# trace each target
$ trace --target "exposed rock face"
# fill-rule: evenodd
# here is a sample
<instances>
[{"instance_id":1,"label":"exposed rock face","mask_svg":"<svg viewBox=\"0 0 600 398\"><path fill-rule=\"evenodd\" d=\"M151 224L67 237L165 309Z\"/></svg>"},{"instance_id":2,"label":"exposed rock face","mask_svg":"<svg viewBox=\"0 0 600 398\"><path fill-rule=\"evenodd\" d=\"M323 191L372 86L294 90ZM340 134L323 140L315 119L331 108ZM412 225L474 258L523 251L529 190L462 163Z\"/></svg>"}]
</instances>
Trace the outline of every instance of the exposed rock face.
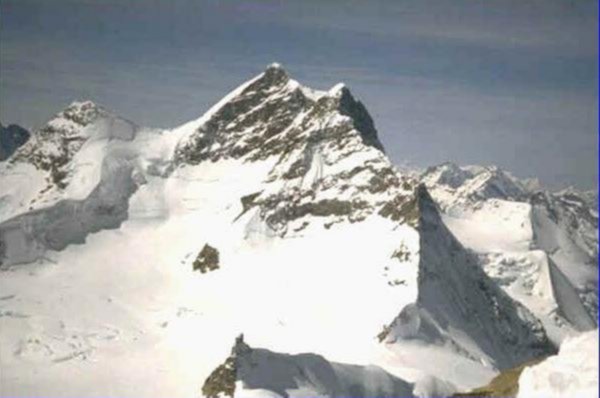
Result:
<instances>
[{"instance_id":1,"label":"exposed rock face","mask_svg":"<svg viewBox=\"0 0 600 398\"><path fill-rule=\"evenodd\" d=\"M328 92L316 92L301 86L290 78L279 66L271 66L261 75L251 82L219 109L189 137L176 150L176 162L181 165L196 164L206 160L215 161L225 158L240 158L248 162L272 158L276 159L274 167L266 178L267 187L259 194L245 199L243 213L255 206L272 231L285 236L289 227L296 229L307 215L321 217L329 225L345 220L352 222L359 221L376 211L393 197L411 196L412 186L411 179L400 175L384 155L372 120L362 103L356 100L347 88L339 86Z\"/></svg>"},{"instance_id":2,"label":"exposed rock face","mask_svg":"<svg viewBox=\"0 0 600 398\"><path fill-rule=\"evenodd\" d=\"M206 243L203 248L198 255L193 264L193 271L199 270L203 273L213 271L219 268L219 253L217 249L213 247Z\"/></svg>"},{"instance_id":3,"label":"exposed rock face","mask_svg":"<svg viewBox=\"0 0 600 398\"><path fill-rule=\"evenodd\" d=\"M234 347L232 348L231 355L226 359L224 363L218 366L209 376L205 381L202 387L202 395L207 398L214 398L233 397L236 389L236 382L238 379L238 364L240 356L248 355L251 351L250 347L243 341L243 335L240 335L236 340Z\"/></svg>"},{"instance_id":4,"label":"exposed rock face","mask_svg":"<svg viewBox=\"0 0 600 398\"><path fill-rule=\"evenodd\" d=\"M389 218L395 221L407 223L412 226L417 226L419 217L418 200L416 196L398 195L389 202L384 205L378 213L383 217Z\"/></svg>"},{"instance_id":5,"label":"exposed rock face","mask_svg":"<svg viewBox=\"0 0 600 398\"><path fill-rule=\"evenodd\" d=\"M83 131L84 128L94 122L99 118L107 115L107 112L90 101L73 103L34 134L33 138L25 145L18 150L10 160L11 163L28 162L37 168L46 171L50 177L48 182L63 190L67 184L67 171L69 163L75 154L89 138Z\"/></svg>"},{"instance_id":6,"label":"exposed rock face","mask_svg":"<svg viewBox=\"0 0 600 398\"><path fill-rule=\"evenodd\" d=\"M337 96L322 95L316 96L308 92L295 81L291 80L285 71L279 66L270 66L267 70L222 107L185 142L178 149L176 157L179 163L196 164L205 160L216 161L223 158L245 158L249 160L265 159L274 155L285 155L300 146L313 145L323 140L324 131L316 131L311 142L306 142L309 137L308 130L316 130L320 123L327 123L326 117L332 112L347 116L346 120L336 126L327 126L330 145L343 146L349 138L350 132L355 129L366 143L381 149L372 120L361 103L355 100L345 87Z\"/></svg>"},{"instance_id":7,"label":"exposed rock face","mask_svg":"<svg viewBox=\"0 0 600 398\"><path fill-rule=\"evenodd\" d=\"M233 397L235 392L235 384L237 376L237 369L235 361L235 358L229 357L224 363L216 368L206 380L202 388L202 395L207 398L214 398Z\"/></svg>"},{"instance_id":8,"label":"exposed rock face","mask_svg":"<svg viewBox=\"0 0 600 398\"><path fill-rule=\"evenodd\" d=\"M0 161L3 161L9 158L16 150L27 142L30 136L30 132L18 125L14 124L3 126L0 123Z\"/></svg>"}]
</instances>

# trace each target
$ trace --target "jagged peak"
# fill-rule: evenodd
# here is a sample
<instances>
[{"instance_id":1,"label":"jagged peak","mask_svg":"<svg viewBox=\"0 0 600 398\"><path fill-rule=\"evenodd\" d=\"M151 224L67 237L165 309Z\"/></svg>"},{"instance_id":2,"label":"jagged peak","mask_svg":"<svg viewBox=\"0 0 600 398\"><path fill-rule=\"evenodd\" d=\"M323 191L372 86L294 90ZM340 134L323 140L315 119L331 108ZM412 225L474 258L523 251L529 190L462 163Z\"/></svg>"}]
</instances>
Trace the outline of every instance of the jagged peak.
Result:
<instances>
[{"instance_id":1,"label":"jagged peak","mask_svg":"<svg viewBox=\"0 0 600 398\"><path fill-rule=\"evenodd\" d=\"M423 175L428 175L434 173L442 173L446 172L455 173L463 173L468 172L464 168L455 163L451 161L445 161L445 162L435 165L427 167L423 173Z\"/></svg>"},{"instance_id":2,"label":"jagged peak","mask_svg":"<svg viewBox=\"0 0 600 398\"><path fill-rule=\"evenodd\" d=\"M385 152L384 148L379 139L377 131L373 120L363 103L354 97L348 87L344 83L338 84L332 89L338 102L338 111L343 115L352 119L354 126L361 136L365 144L376 148L383 152Z\"/></svg>"},{"instance_id":3,"label":"jagged peak","mask_svg":"<svg viewBox=\"0 0 600 398\"><path fill-rule=\"evenodd\" d=\"M72 123L76 126L84 127L92 123L100 117L111 114L106 109L90 100L77 100L72 102L65 108L56 114L48 121L46 125L41 128L42 131L48 130L51 132L63 125L64 125L65 121Z\"/></svg>"},{"instance_id":4,"label":"jagged peak","mask_svg":"<svg viewBox=\"0 0 600 398\"><path fill-rule=\"evenodd\" d=\"M185 161L194 164L207 159L216 160L223 157L239 158L248 154L250 159L264 159L275 154L287 153L295 147L303 145L311 130L326 128L340 135L358 136L363 143L384 152L372 119L364 105L353 96L345 85L339 84L329 91L317 91L302 85L291 78L279 64L270 64L265 71L244 83L228 94L199 119L183 126L188 133L178 147L176 156L179 161Z\"/></svg>"},{"instance_id":5,"label":"jagged peak","mask_svg":"<svg viewBox=\"0 0 600 398\"><path fill-rule=\"evenodd\" d=\"M431 188L434 189L438 186L448 187L464 196L472 197L472 199L487 199L491 198L506 199L525 200L530 193L527 184L521 180L515 177L509 172L495 165L484 165L486 166L475 165L461 166L451 162L447 162L427 168L421 175L421 179Z\"/></svg>"},{"instance_id":6,"label":"jagged peak","mask_svg":"<svg viewBox=\"0 0 600 398\"><path fill-rule=\"evenodd\" d=\"M290 77L283 67L278 63L273 63L268 65L262 74L259 75L251 85L251 87L262 89L268 89L273 86L279 86L287 83L290 81Z\"/></svg>"}]
</instances>

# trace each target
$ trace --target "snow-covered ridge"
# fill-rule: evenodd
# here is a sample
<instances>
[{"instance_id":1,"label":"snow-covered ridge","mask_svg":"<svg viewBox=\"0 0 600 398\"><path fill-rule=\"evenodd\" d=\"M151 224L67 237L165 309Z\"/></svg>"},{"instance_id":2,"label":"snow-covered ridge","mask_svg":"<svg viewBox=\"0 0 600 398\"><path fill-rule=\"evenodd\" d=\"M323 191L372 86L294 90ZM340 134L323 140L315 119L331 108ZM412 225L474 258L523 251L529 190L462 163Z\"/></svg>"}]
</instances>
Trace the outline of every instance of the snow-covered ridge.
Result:
<instances>
[{"instance_id":1,"label":"snow-covered ridge","mask_svg":"<svg viewBox=\"0 0 600 398\"><path fill-rule=\"evenodd\" d=\"M538 184L520 180L506 172L495 167L461 166L449 163L428 168L421 176L421 180L426 184L444 212L445 222L464 245L479 253L480 261L488 274L492 277L514 298L529 307L545 324L555 342L559 342L572 332L572 326L577 330L587 330L596 324L598 305L597 289L598 233L598 218L593 194L581 192L572 188L557 192L544 191ZM580 310L583 303L589 315L582 314Z\"/></svg>"},{"instance_id":2,"label":"snow-covered ridge","mask_svg":"<svg viewBox=\"0 0 600 398\"><path fill-rule=\"evenodd\" d=\"M528 193L527 185L507 172L495 166L470 166L460 167L452 163L445 163L440 165L430 167L421 175L421 179L429 188L439 204L445 210L450 211L454 208L461 207L476 207L481 201L489 199L498 199L518 201L526 200Z\"/></svg>"},{"instance_id":3,"label":"snow-covered ridge","mask_svg":"<svg viewBox=\"0 0 600 398\"><path fill-rule=\"evenodd\" d=\"M82 102L74 102L61 112L56 115L45 125L34 133L32 139L24 146L18 150L10 160L10 164L28 162L37 168L48 172L49 183L53 184L59 189L63 189L67 186L65 168L72 159L74 155L90 137L86 132L85 127L102 117L108 114L103 108L99 107L89 100Z\"/></svg>"},{"instance_id":4,"label":"snow-covered ridge","mask_svg":"<svg viewBox=\"0 0 600 398\"><path fill-rule=\"evenodd\" d=\"M0 167L0 177L5 185L0 201L0 263L5 265L30 262L42 257L47 249L60 250L72 243L83 243L87 234L107 228L114 228L127 218L128 199L140 183L134 179L135 156L126 146L135 138L139 128L134 124L111 113L90 101L72 103L33 134L31 139Z\"/></svg>"},{"instance_id":5,"label":"snow-covered ridge","mask_svg":"<svg viewBox=\"0 0 600 398\"><path fill-rule=\"evenodd\" d=\"M224 363L215 369L205 382L202 389L203 395L209 398L222 396L243 397L299 397L316 396L339 397L351 396L355 398L381 396L388 397L413 397L414 385L396 377L375 366L360 366L330 362L321 356L313 354L304 354L292 355L274 352L261 348L252 348L243 341L243 336L239 336L230 354Z\"/></svg>"}]
</instances>

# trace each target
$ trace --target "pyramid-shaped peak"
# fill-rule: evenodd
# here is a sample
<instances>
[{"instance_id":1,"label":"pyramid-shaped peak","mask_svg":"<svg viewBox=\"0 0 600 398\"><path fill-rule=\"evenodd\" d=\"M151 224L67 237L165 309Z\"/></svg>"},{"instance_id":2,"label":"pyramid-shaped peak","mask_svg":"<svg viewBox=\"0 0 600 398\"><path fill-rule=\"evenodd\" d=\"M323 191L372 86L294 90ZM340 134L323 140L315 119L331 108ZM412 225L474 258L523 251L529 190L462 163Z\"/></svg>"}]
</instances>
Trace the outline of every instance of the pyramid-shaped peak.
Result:
<instances>
[{"instance_id":1,"label":"pyramid-shaped peak","mask_svg":"<svg viewBox=\"0 0 600 398\"><path fill-rule=\"evenodd\" d=\"M59 118L64 118L83 126L88 125L99 117L107 113L105 109L90 100L86 100L82 101L74 101L56 116Z\"/></svg>"}]
</instances>

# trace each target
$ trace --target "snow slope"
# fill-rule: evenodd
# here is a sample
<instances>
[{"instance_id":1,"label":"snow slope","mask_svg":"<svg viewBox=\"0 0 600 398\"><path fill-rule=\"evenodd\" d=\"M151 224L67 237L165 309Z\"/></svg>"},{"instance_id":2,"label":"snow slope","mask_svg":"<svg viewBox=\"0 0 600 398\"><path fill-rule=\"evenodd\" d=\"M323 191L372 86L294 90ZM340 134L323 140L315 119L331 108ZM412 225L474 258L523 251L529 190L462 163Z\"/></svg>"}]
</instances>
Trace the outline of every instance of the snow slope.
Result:
<instances>
[{"instance_id":1,"label":"snow slope","mask_svg":"<svg viewBox=\"0 0 600 398\"><path fill-rule=\"evenodd\" d=\"M537 365L526 368L520 376L518 398L525 398L591 397L599 397L598 380L598 356L599 348L597 331L591 331L566 340L563 344L558 355L549 358Z\"/></svg>"}]
</instances>

